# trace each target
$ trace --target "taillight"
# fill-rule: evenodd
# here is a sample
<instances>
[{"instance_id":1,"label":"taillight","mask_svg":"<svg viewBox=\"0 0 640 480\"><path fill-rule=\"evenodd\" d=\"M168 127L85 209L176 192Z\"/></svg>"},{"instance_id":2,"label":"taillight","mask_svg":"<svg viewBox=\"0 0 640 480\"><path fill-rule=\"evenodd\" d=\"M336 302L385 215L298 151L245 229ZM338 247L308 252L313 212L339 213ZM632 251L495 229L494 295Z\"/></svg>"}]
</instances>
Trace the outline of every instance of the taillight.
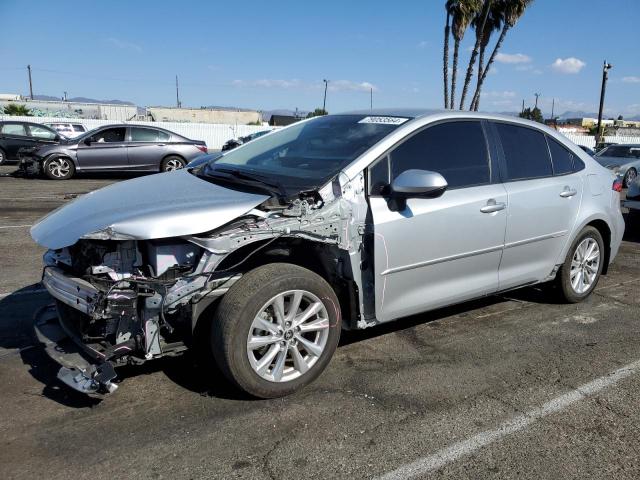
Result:
<instances>
[{"instance_id":1,"label":"taillight","mask_svg":"<svg viewBox=\"0 0 640 480\"><path fill-rule=\"evenodd\" d=\"M612 185L612 190L616 191L617 192L622 192L623 186L623 182L619 179L615 179Z\"/></svg>"},{"instance_id":2,"label":"taillight","mask_svg":"<svg viewBox=\"0 0 640 480\"><path fill-rule=\"evenodd\" d=\"M208 153L208 150L206 145L195 145L197 149L203 152L204 153Z\"/></svg>"}]
</instances>

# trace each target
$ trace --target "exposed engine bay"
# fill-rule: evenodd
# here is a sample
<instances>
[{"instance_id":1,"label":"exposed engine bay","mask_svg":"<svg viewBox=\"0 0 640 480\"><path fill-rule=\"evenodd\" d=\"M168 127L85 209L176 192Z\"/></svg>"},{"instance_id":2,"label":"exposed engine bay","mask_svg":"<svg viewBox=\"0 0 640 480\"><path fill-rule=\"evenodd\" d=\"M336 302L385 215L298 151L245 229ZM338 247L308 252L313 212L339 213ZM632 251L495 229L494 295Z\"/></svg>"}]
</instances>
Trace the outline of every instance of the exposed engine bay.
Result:
<instances>
[{"instance_id":1,"label":"exposed engine bay","mask_svg":"<svg viewBox=\"0 0 640 480\"><path fill-rule=\"evenodd\" d=\"M194 329L203 313L247 271L257 265L283 258L322 272L336 288L345 313L352 321L346 328L364 328L374 321L372 295L363 295L363 289L373 290L372 262L366 260L365 219L368 210L364 195L364 179L362 175L352 181L336 179L320 191L304 193L284 204L281 199L270 198L242 216L221 227L201 234L159 239L130 239L116 231L103 230L84 236L73 245L48 251L44 257L43 284L57 301L58 315L63 329L95 364L91 371L63 367L58 376L65 384L85 393L103 393L116 390L114 365L138 364L154 358L181 353L192 345Z\"/></svg>"}]
</instances>

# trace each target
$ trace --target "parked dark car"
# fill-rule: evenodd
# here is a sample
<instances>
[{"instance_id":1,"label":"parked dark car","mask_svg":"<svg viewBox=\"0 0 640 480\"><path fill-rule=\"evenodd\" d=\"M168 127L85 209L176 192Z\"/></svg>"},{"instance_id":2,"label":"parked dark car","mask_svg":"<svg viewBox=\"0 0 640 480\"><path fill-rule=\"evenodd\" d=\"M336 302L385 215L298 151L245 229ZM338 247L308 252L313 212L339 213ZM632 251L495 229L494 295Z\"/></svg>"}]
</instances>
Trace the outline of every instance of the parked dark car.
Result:
<instances>
[{"instance_id":1,"label":"parked dark car","mask_svg":"<svg viewBox=\"0 0 640 480\"><path fill-rule=\"evenodd\" d=\"M77 172L122 171L169 171L181 169L191 160L207 152L207 147L204 141L192 140L161 128L135 125L109 125L92 130L74 139L62 139L58 145L36 148L21 157L21 168L28 174L44 174L51 179L62 180L69 179Z\"/></svg>"},{"instance_id":2,"label":"parked dark car","mask_svg":"<svg viewBox=\"0 0 640 480\"><path fill-rule=\"evenodd\" d=\"M242 136L236 139L229 140L223 145L222 150L223 151L231 150L250 141L260 137L266 134L271 132L271 130L265 130L263 131L257 132L246 136Z\"/></svg>"},{"instance_id":3,"label":"parked dark car","mask_svg":"<svg viewBox=\"0 0 640 480\"><path fill-rule=\"evenodd\" d=\"M16 121L2 121L0 124L0 165L4 164L8 161L19 159L18 153L21 149L47 145L57 144L61 138L57 132L46 126L36 123Z\"/></svg>"}]
</instances>

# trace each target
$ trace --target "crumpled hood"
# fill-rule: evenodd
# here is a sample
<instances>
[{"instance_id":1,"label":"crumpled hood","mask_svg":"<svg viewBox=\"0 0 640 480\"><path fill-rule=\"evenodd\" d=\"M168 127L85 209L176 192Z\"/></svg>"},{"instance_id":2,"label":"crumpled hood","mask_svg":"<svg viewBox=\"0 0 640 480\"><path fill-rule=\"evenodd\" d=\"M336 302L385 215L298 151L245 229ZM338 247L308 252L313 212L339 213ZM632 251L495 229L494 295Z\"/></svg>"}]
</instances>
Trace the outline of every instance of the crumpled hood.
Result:
<instances>
[{"instance_id":1,"label":"crumpled hood","mask_svg":"<svg viewBox=\"0 0 640 480\"><path fill-rule=\"evenodd\" d=\"M147 176L114 184L82 196L47 215L31 228L32 238L39 244L54 250L75 244L83 235L103 231L115 234L119 237L143 240L190 235L209 231L225 224L246 213L270 197L265 195L236 191L200 179L185 170Z\"/></svg>"}]
</instances>

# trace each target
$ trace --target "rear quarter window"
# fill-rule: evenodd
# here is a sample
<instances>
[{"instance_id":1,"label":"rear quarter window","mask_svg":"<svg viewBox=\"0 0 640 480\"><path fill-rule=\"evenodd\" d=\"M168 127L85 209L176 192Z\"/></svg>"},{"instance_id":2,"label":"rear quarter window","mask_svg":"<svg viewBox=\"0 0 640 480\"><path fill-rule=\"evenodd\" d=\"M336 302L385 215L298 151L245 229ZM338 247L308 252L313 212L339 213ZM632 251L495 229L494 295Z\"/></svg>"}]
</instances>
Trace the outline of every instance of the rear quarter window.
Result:
<instances>
[{"instance_id":1,"label":"rear quarter window","mask_svg":"<svg viewBox=\"0 0 640 480\"><path fill-rule=\"evenodd\" d=\"M547 136L547 140L552 160L554 175L562 175L574 172L574 163L577 157L570 151L553 138Z\"/></svg>"}]
</instances>

